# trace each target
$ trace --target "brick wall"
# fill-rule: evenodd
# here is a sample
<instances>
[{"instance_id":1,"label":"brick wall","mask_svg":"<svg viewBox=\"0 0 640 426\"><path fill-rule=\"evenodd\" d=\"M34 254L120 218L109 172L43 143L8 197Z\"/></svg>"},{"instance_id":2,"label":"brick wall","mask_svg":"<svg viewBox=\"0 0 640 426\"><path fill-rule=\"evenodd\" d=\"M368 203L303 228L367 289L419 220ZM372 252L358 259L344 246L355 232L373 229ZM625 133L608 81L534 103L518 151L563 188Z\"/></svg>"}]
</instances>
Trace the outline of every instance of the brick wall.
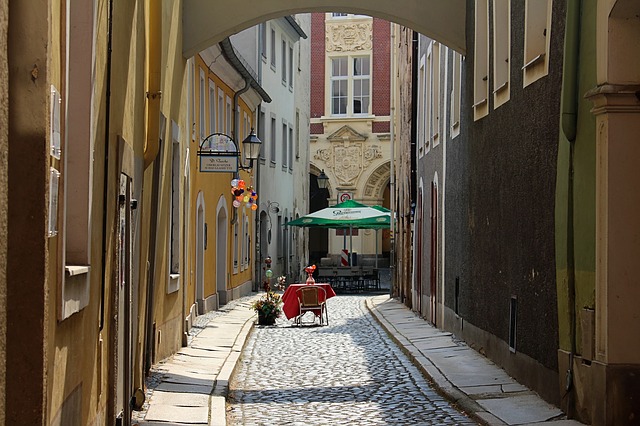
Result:
<instances>
[{"instance_id":1,"label":"brick wall","mask_svg":"<svg viewBox=\"0 0 640 426\"><path fill-rule=\"evenodd\" d=\"M325 13L313 13L311 20L311 91L310 95L311 113L310 118L319 118L324 114L325 106L324 102L325 84ZM311 134L323 133L322 125L319 126L311 124Z\"/></svg>"},{"instance_id":2,"label":"brick wall","mask_svg":"<svg viewBox=\"0 0 640 426\"><path fill-rule=\"evenodd\" d=\"M373 53L372 57L373 71L373 75L372 86L373 90L372 97L373 97L372 112L375 115L390 115L390 22L381 19L374 18L373 23Z\"/></svg>"}]
</instances>

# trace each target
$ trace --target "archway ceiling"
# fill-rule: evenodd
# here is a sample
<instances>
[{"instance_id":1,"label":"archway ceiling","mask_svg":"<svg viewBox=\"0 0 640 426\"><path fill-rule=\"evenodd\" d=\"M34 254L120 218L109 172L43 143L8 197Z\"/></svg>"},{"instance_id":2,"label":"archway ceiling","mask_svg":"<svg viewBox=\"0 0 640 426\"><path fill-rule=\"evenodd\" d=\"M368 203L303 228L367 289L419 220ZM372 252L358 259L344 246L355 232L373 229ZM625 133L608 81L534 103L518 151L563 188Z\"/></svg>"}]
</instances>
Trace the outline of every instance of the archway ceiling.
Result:
<instances>
[{"instance_id":1,"label":"archway ceiling","mask_svg":"<svg viewBox=\"0 0 640 426\"><path fill-rule=\"evenodd\" d=\"M364 14L377 17L409 27L464 54L465 50L465 0L339 0L261 0L248 3L240 7L237 0L183 0L183 56L188 58L229 36L260 23L286 15L311 12L342 12Z\"/></svg>"}]
</instances>

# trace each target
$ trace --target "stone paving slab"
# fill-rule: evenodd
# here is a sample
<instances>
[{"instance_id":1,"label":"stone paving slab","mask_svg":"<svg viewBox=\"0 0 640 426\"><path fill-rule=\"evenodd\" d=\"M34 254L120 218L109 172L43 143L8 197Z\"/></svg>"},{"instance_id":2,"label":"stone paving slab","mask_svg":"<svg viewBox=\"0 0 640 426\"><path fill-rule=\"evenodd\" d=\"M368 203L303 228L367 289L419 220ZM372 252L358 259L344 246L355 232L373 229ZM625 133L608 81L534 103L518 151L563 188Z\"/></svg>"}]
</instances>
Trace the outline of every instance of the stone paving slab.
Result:
<instances>
[{"instance_id":1,"label":"stone paving slab","mask_svg":"<svg viewBox=\"0 0 640 426\"><path fill-rule=\"evenodd\" d=\"M156 404L150 405L150 407L144 420L154 421L175 422L179 422L183 424L207 424L209 412L208 405L193 407L185 407L172 405Z\"/></svg>"},{"instance_id":2,"label":"stone paving slab","mask_svg":"<svg viewBox=\"0 0 640 426\"><path fill-rule=\"evenodd\" d=\"M514 396L507 398L485 399L476 401L486 409L509 425L520 425L535 422L544 422L558 417L563 414L561 410L543 401L536 395L524 395L520 396Z\"/></svg>"}]
</instances>

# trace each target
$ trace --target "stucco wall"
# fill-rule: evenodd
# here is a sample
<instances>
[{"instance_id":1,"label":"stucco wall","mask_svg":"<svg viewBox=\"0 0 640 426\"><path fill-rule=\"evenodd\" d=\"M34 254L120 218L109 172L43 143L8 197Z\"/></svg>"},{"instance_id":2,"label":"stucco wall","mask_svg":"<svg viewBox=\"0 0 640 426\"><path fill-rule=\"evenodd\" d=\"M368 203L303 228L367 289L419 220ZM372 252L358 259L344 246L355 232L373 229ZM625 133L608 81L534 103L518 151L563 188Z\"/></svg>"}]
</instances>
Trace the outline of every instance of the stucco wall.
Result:
<instances>
[{"instance_id":1,"label":"stucco wall","mask_svg":"<svg viewBox=\"0 0 640 426\"><path fill-rule=\"evenodd\" d=\"M523 89L522 71L524 36L524 3L511 3L511 99L496 110L490 98L489 115L477 121L473 121L473 110L467 106L473 105L473 23L473 19L468 20L467 35L469 49L463 65L461 136L447 147L446 169L447 173L446 210L447 235L445 280L447 284L445 301L447 308L454 309L455 281L459 278L459 314L465 321L506 342L509 338L510 297L517 297L516 351L521 352L539 362L541 368L557 371L558 328L555 277L555 240L554 215L558 125L564 30L564 2L553 2L549 74ZM557 384L549 383L545 389L536 389L550 399L557 397ZM500 357L503 350L486 342L484 349L489 356ZM511 374L518 376L518 365L505 366ZM473 16L473 4L469 2L468 15Z\"/></svg>"},{"instance_id":2,"label":"stucco wall","mask_svg":"<svg viewBox=\"0 0 640 426\"><path fill-rule=\"evenodd\" d=\"M8 82L7 49L8 11L8 2L3 2L0 6L0 237L0 284L0 394L5 395L5 371L6 349L6 284L7 228L7 170L8 148ZM4 398L0 398L0 424L5 424L5 406Z\"/></svg>"}]
</instances>

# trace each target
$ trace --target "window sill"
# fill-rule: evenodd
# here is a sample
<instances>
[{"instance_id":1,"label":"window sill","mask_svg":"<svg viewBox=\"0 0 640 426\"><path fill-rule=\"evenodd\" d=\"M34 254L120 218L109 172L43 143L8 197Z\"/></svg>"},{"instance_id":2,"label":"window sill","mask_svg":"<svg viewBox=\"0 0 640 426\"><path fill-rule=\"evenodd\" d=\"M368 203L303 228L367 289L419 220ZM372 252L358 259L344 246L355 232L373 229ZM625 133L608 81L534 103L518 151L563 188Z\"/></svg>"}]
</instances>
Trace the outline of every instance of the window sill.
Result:
<instances>
[{"instance_id":1,"label":"window sill","mask_svg":"<svg viewBox=\"0 0 640 426\"><path fill-rule=\"evenodd\" d=\"M65 275L69 277L82 275L83 274L88 274L90 271L90 266L65 265Z\"/></svg>"},{"instance_id":2,"label":"window sill","mask_svg":"<svg viewBox=\"0 0 640 426\"><path fill-rule=\"evenodd\" d=\"M169 294L174 293L178 291L180 287L180 274L169 274L169 276L167 288L167 294Z\"/></svg>"}]
</instances>

